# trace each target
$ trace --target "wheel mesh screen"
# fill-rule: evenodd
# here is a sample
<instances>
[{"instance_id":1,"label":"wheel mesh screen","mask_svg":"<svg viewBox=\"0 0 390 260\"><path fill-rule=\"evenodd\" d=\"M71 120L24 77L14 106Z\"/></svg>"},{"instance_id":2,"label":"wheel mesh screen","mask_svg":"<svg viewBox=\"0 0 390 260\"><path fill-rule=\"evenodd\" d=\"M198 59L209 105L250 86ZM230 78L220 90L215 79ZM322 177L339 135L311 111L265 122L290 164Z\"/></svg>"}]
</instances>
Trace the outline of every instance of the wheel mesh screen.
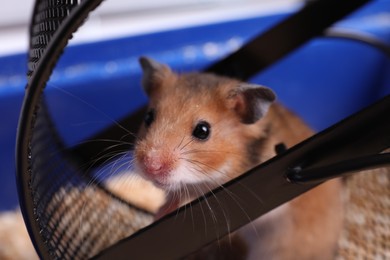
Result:
<instances>
[{"instance_id":1,"label":"wheel mesh screen","mask_svg":"<svg viewBox=\"0 0 390 260\"><path fill-rule=\"evenodd\" d=\"M39 104L34 104L34 111L29 139L29 153L23 156L27 157L28 165L28 171L23 173L22 180L28 182L29 192L33 206L32 219L27 219L27 225L38 225L40 235L34 234L36 243L43 244L46 251L43 255L49 254L53 259L83 259L92 257L107 247L147 225L153 220L153 215L126 203L113 195L83 171L67 151L63 144L55 126L52 122L48 108L45 104L44 94L41 94ZM80 6L81 1L63 0L36 1L31 27L28 73L30 80L28 88L43 93L44 86L53 68L45 68L42 60L55 33L61 32L61 24L68 18L70 14ZM43 71L42 75L47 78L37 82L44 85L32 86L31 79L39 68ZM62 50L57 50L56 56L48 58L53 59L58 58Z\"/></svg>"},{"instance_id":2,"label":"wheel mesh screen","mask_svg":"<svg viewBox=\"0 0 390 260\"><path fill-rule=\"evenodd\" d=\"M28 76L32 75L39 63L39 61L47 45L50 41L53 35L62 22L70 13L73 8L77 6L80 1L74 0L48 0L44 1L36 1L34 12L30 29L30 48L29 55L28 72Z\"/></svg>"}]
</instances>

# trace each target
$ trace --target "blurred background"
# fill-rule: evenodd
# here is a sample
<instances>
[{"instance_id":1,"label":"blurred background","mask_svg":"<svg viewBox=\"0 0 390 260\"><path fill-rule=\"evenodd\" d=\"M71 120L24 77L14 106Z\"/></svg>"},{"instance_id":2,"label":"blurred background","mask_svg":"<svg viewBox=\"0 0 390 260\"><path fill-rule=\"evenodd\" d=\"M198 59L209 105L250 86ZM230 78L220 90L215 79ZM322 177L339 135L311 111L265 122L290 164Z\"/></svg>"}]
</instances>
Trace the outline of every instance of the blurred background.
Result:
<instances>
[{"instance_id":1,"label":"blurred background","mask_svg":"<svg viewBox=\"0 0 390 260\"><path fill-rule=\"evenodd\" d=\"M266 13L281 12L289 10L298 3L302 2L302 0L189 0L182 1L178 0L166 0L162 1L156 0L133 1L117 0L104 1L100 7L92 14L88 23L83 27L74 41L75 43L86 42L119 37L187 27L197 25L213 23L222 21L253 17ZM1 36L0 55L6 55L17 53L25 52L28 46L28 28L30 19L33 9L34 1L28 0L20 0L18 5L11 3L5 3L0 11L0 30Z\"/></svg>"},{"instance_id":2,"label":"blurred background","mask_svg":"<svg viewBox=\"0 0 390 260\"><path fill-rule=\"evenodd\" d=\"M69 146L73 146L143 105L147 101L139 86L141 72L137 61L139 56L147 55L181 72L202 69L232 52L249 40L302 7L305 1L297 0L145 0L141 1L107 0L95 11L75 35L62 56L49 81L46 92L52 115L65 143ZM352 40L332 37L318 37L251 80L275 89L280 101L300 115L318 132L377 100L390 92L390 63L387 54L376 46ZM5 2L0 10L0 175L0 211L13 210L18 206L15 180L15 148L17 124L26 82L29 20L33 9L33 1L19 0L17 4ZM390 0L376 0L333 26L333 30L371 38L384 45L390 45Z\"/></svg>"}]
</instances>

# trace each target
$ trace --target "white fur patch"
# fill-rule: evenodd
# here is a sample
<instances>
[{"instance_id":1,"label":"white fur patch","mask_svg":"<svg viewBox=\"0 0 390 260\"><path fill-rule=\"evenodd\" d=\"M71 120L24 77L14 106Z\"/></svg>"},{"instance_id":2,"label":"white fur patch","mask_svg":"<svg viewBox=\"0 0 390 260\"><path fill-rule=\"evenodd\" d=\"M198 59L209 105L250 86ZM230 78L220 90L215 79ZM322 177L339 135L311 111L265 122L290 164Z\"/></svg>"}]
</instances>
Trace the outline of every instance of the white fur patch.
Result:
<instances>
[{"instance_id":1,"label":"white fur patch","mask_svg":"<svg viewBox=\"0 0 390 260\"><path fill-rule=\"evenodd\" d=\"M189 184L192 185L203 184L207 185L211 189L213 189L229 180L228 174L230 168L228 161L221 167L217 169L212 169L200 164L196 166L193 163L182 161L176 169L171 172L169 180L170 182L179 185L177 186Z\"/></svg>"}]
</instances>

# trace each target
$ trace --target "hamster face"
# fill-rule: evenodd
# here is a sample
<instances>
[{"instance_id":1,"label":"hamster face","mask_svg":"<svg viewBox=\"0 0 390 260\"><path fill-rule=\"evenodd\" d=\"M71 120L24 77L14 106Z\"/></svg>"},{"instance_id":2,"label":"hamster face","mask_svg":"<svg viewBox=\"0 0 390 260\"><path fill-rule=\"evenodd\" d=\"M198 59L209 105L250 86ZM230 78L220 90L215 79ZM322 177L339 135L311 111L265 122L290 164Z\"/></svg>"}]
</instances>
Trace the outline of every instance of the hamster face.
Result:
<instances>
[{"instance_id":1,"label":"hamster face","mask_svg":"<svg viewBox=\"0 0 390 260\"><path fill-rule=\"evenodd\" d=\"M241 146L240 142L231 135L237 131L237 122L228 118L224 119L220 115L226 114L223 107L216 105L217 101L211 93L202 93L198 91L185 91L191 88L186 81L185 77L179 77L170 82L171 86L167 86L165 91L150 97L150 103L135 151L137 165L146 178L150 179L157 185L167 189L178 189L184 185L198 184L202 183L213 186L220 184L231 178L229 174L234 162L241 159L226 160L226 156L235 157L242 157L241 153L235 154L237 149L230 149L235 146Z\"/></svg>"},{"instance_id":2,"label":"hamster face","mask_svg":"<svg viewBox=\"0 0 390 260\"><path fill-rule=\"evenodd\" d=\"M152 74L144 67L144 73L148 78L143 80L144 88L149 97L148 111L145 116L134 151L135 165L139 172L158 186L168 191L183 190L199 195L220 185L240 174L252 164L248 162L248 146L251 140L259 137L258 129L254 135L254 124L243 123L232 100L232 92L240 83L236 81L207 74L190 74L176 75L163 65L158 64L159 68Z\"/></svg>"}]
</instances>

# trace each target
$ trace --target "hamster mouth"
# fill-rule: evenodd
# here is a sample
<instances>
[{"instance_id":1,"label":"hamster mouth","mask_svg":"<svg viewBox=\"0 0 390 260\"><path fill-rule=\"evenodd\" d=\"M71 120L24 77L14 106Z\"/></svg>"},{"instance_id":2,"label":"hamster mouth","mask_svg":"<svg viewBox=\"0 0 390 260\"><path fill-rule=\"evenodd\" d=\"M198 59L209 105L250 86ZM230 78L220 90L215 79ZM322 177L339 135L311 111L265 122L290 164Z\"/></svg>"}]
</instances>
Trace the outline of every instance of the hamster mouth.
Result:
<instances>
[{"instance_id":1,"label":"hamster mouth","mask_svg":"<svg viewBox=\"0 0 390 260\"><path fill-rule=\"evenodd\" d=\"M156 186L167 191L170 190L174 189L174 185L168 180L167 175L163 175L165 176L156 176L152 178L149 178L154 184Z\"/></svg>"},{"instance_id":2,"label":"hamster mouth","mask_svg":"<svg viewBox=\"0 0 390 260\"><path fill-rule=\"evenodd\" d=\"M152 180L154 184L158 187L165 189L169 189L168 188L170 185L166 182L167 181L154 179Z\"/></svg>"},{"instance_id":3,"label":"hamster mouth","mask_svg":"<svg viewBox=\"0 0 390 260\"><path fill-rule=\"evenodd\" d=\"M179 190L183 188L184 185L180 183L177 183L173 181L171 181L167 178L163 178L159 179L160 178L155 178L151 181L155 184L154 185L168 192L174 192Z\"/></svg>"}]
</instances>

